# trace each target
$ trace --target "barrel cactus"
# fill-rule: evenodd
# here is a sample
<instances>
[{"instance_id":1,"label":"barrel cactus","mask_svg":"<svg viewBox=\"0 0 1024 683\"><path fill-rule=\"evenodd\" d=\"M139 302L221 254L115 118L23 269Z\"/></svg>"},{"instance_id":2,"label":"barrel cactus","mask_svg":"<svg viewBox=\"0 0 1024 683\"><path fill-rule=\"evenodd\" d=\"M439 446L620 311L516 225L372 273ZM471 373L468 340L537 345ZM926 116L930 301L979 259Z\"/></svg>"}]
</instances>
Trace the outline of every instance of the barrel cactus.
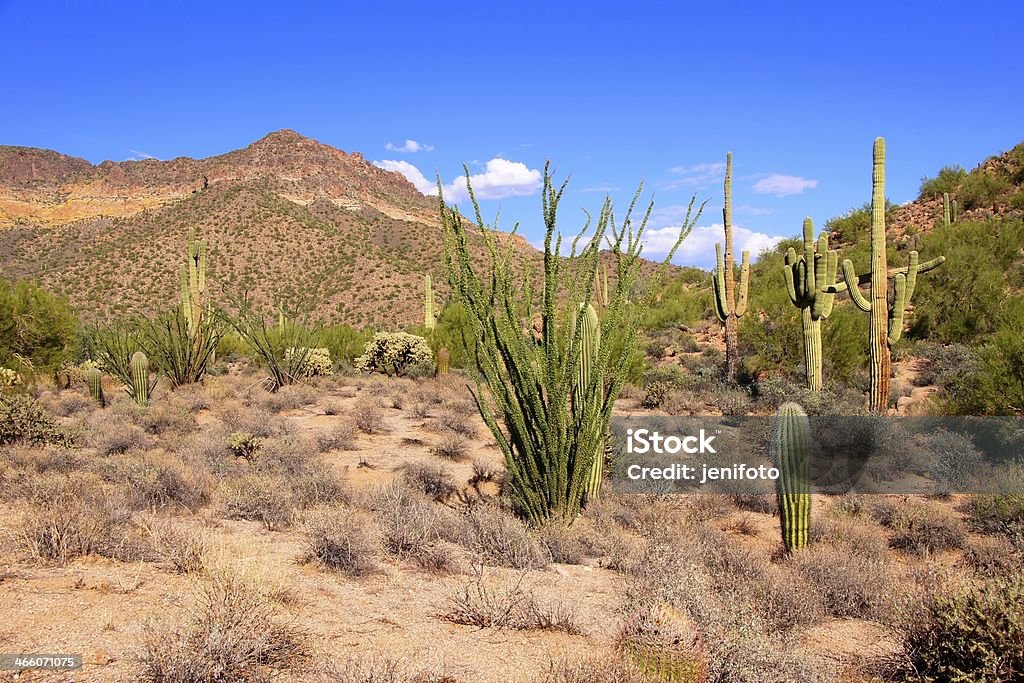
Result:
<instances>
[{"instance_id":1,"label":"barrel cactus","mask_svg":"<svg viewBox=\"0 0 1024 683\"><path fill-rule=\"evenodd\" d=\"M619 635L618 642L619 649L628 657L648 676L655 680L673 683L698 683L706 680L707 667L702 638L692 622L683 612L670 603L662 602L642 607L629 616Z\"/></svg>"}]
</instances>

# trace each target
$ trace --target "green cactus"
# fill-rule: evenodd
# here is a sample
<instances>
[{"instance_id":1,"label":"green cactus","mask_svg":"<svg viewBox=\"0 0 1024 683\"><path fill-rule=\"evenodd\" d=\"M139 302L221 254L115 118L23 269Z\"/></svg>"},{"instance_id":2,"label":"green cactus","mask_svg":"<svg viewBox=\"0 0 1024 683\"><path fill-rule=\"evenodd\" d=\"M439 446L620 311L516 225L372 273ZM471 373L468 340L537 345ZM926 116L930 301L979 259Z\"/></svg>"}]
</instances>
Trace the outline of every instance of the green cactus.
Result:
<instances>
[{"instance_id":1,"label":"green cactus","mask_svg":"<svg viewBox=\"0 0 1024 683\"><path fill-rule=\"evenodd\" d=\"M85 377L91 398L97 402L102 407L106 407L106 400L102 385L102 372L97 368L93 367L87 371Z\"/></svg>"},{"instance_id":2,"label":"green cactus","mask_svg":"<svg viewBox=\"0 0 1024 683\"><path fill-rule=\"evenodd\" d=\"M785 403L779 409L775 417L771 449L771 458L780 475L776 483L782 540L787 552L803 549L807 545L811 511L811 499L808 475L809 468L810 427L808 416L797 403Z\"/></svg>"},{"instance_id":3,"label":"green cactus","mask_svg":"<svg viewBox=\"0 0 1024 683\"><path fill-rule=\"evenodd\" d=\"M957 221L958 215L958 204L955 199L951 201L948 193L943 193L943 225L946 227Z\"/></svg>"},{"instance_id":4,"label":"green cactus","mask_svg":"<svg viewBox=\"0 0 1024 683\"><path fill-rule=\"evenodd\" d=\"M442 376L446 374L450 371L450 353L448 349L443 347L438 350L436 357L436 376Z\"/></svg>"},{"instance_id":5,"label":"green cactus","mask_svg":"<svg viewBox=\"0 0 1024 683\"><path fill-rule=\"evenodd\" d=\"M425 275L425 298L424 325L427 330L433 330L436 326L434 298L431 274Z\"/></svg>"},{"instance_id":6,"label":"green cactus","mask_svg":"<svg viewBox=\"0 0 1024 683\"><path fill-rule=\"evenodd\" d=\"M131 358L130 364L132 381L130 387L130 392L132 397L138 404L143 406L148 405L150 392L153 386L150 382L148 369L149 363L146 354L141 351L136 351Z\"/></svg>"},{"instance_id":7,"label":"green cactus","mask_svg":"<svg viewBox=\"0 0 1024 683\"><path fill-rule=\"evenodd\" d=\"M680 610L670 603L664 602L642 607L631 614L626 620L618 637L618 648L645 674L654 680L670 683L698 683L706 680L707 666L702 637L691 620Z\"/></svg>"},{"instance_id":8,"label":"green cactus","mask_svg":"<svg viewBox=\"0 0 1024 683\"><path fill-rule=\"evenodd\" d=\"M179 270L182 293L182 307L185 317L189 338L198 339L197 332L200 328L204 311L204 301L206 285L207 240L196 241L194 229L190 229L188 236L188 256L185 262L180 265Z\"/></svg>"},{"instance_id":9,"label":"green cactus","mask_svg":"<svg viewBox=\"0 0 1024 683\"><path fill-rule=\"evenodd\" d=\"M582 412L584 404L587 400L599 401L603 400L603 388L601 379L594 376L592 368L600 351L600 321L593 305L587 304L583 309L582 321L577 322L576 315L570 316L570 334L574 333L577 323L581 326L579 361L573 395L574 407L578 412ZM585 486L585 499L593 500L599 497L603 474L604 449L602 445L595 453L594 458Z\"/></svg>"},{"instance_id":10,"label":"green cactus","mask_svg":"<svg viewBox=\"0 0 1024 683\"><path fill-rule=\"evenodd\" d=\"M716 256L717 266L713 276L716 314L725 327L726 361L728 376L735 380L739 365L738 321L745 313L747 309L749 278L749 251L742 251L740 280L737 293L734 270L731 192L732 162L732 153L728 152L724 185L723 225L724 229L724 256L722 244L716 242Z\"/></svg>"},{"instance_id":11,"label":"green cactus","mask_svg":"<svg viewBox=\"0 0 1024 683\"><path fill-rule=\"evenodd\" d=\"M835 295L827 292L827 288L835 286L838 266L838 254L828 249L828 234L822 231L815 248L813 222L808 216L803 222L803 253L798 255L794 248L789 248L785 258L784 270L786 286L791 302L801 310L807 387L812 391L820 391L823 387L821 322L829 317L833 307Z\"/></svg>"},{"instance_id":12,"label":"green cactus","mask_svg":"<svg viewBox=\"0 0 1024 683\"><path fill-rule=\"evenodd\" d=\"M888 407L889 387L891 372L891 347L901 338L906 308L910 303L916 284L917 275L935 269L946 260L941 256L922 264L917 251L909 251L909 266L889 269L887 260L885 220L885 140L880 137L874 141L873 156L873 173L871 245L871 272L858 277L852 262L848 259L843 261L842 267L844 282L826 290L830 293L848 291L855 305L870 316L869 337L870 357L869 410L875 414L885 414ZM894 296L890 305L888 280L894 281ZM865 297L858 288L865 284L870 285L869 297Z\"/></svg>"}]
</instances>

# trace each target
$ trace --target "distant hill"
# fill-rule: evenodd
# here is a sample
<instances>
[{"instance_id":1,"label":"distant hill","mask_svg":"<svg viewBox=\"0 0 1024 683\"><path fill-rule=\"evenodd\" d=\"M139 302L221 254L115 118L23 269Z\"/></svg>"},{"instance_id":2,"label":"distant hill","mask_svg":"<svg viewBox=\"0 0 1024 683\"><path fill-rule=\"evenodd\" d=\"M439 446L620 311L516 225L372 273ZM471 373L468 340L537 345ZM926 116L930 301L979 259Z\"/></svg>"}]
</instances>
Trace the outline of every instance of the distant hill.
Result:
<instances>
[{"instance_id":1,"label":"distant hill","mask_svg":"<svg viewBox=\"0 0 1024 683\"><path fill-rule=\"evenodd\" d=\"M294 300L316 293L320 312L330 320L359 326L408 324L422 320L423 276L431 272L441 296L446 292L436 200L420 194L402 175L372 166L358 153L348 153L284 129L239 150L211 158L109 162L97 164L43 149L0 146L0 272L9 277L35 277L51 290L67 295L85 318L134 313L150 314L172 305L178 295L177 264L182 260L189 227L210 242L211 291L217 299L249 289L255 299L267 305L277 299ZM515 251L522 264L539 264L540 253L520 237L514 237Z\"/></svg>"}]
</instances>

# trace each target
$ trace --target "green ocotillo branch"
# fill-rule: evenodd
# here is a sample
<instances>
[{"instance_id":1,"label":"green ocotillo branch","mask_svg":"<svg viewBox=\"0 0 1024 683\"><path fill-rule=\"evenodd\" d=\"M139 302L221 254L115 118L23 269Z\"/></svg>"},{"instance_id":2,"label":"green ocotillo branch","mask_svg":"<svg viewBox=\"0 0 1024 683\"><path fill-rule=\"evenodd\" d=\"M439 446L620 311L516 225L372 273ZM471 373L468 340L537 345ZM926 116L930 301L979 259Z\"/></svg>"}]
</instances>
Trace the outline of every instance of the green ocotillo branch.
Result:
<instances>
[{"instance_id":1,"label":"green ocotillo branch","mask_svg":"<svg viewBox=\"0 0 1024 683\"><path fill-rule=\"evenodd\" d=\"M851 260L844 260L842 266L844 282L826 290L830 293L848 291L855 305L870 315L869 336L870 360L869 409L873 414L884 414L888 407L889 387L891 371L891 348L901 337L904 324L904 316L915 289L918 275L940 266L945 260L944 255L920 264L918 251L909 252L909 265L889 270L887 259L885 216L885 140L880 137L874 141L872 185L871 264L869 273L858 276ZM869 284L869 293L866 298L858 286ZM893 281L894 296L889 300L889 280Z\"/></svg>"},{"instance_id":2,"label":"green ocotillo branch","mask_svg":"<svg viewBox=\"0 0 1024 683\"><path fill-rule=\"evenodd\" d=\"M787 290L792 303L801 310L804 354L807 386L811 391L819 391L823 387L821 322L830 316L836 296L825 289L835 286L838 266L838 254L828 248L828 234L822 231L815 245L813 222L808 216L803 222L803 253L798 255L795 249L790 247L785 257L784 273Z\"/></svg>"}]
</instances>

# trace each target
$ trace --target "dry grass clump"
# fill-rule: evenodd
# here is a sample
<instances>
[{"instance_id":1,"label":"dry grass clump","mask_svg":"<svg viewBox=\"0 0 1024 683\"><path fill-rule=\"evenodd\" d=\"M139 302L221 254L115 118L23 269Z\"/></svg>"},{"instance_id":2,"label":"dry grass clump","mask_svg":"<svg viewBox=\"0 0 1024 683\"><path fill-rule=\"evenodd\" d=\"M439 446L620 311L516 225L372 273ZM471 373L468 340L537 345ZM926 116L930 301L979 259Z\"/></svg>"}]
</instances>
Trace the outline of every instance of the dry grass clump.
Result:
<instances>
[{"instance_id":1,"label":"dry grass clump","mask_svg":"<svg viewBox=\"0 0 1024 683\"><path fill-rule=\"evenodd\" d=\"M431 449L431 453L439 457L449 460L460 462L464 461L468 459L468 444L465 438L456 434L450 434L442 437L442 439Z\"/></svg>"},{"instance_id":2,"label":"dry grass clump","mask_svg":"<svg viewBox=\"0 0 1024 683\"><path fill-rule=\"evenodd\" d=\"M270 680L273 673L288 669L297 663L305 653L302 636L278 617L271 602L253 587L234 576L214 574L210 582L200 588L195 607L183 614L180 624L147 625L142 645L140 679L153 683L227 683Z\"/></svg>"},{"instance_id":3,"label":"dry grass clump","mask_svg":"<svg viewBox=\"0 0 1024 683\"><path fill-rule=\"evenodd\" d=\"M323 676L314 680L332 683L459 683L456 679L447 674L413 669L401 661L385 657L378 657L369 659L354 658L341 662L328 661L323 668Z\"/></svg>"},{"instance_id":4,"label":"dry grass clump","mask_svg":"<svg viewBox=\"0 0 1024 683\"><path fill-rule=\"evenodd\" d=\"M149 434L157 435L186 433L194 430L196 423L194 414L186 409L180 402L167 400L155 401L148 406L142 407L128 400L113 404L112 412L125 416Z\"/></svg>"},{"instance_id":5,"label":"dry grass clump","mask_svg":"<svg viewBox=\"0 0 1024 683\"><path fill-rule=\"evenodd\" d=\"M312 442L293 438L278 438L264 440L250 463L252 471L278 477L279 485L291 490L296 506L305 507L321 504L351 503L351 494L342 477L321 458Z\"/></svg>"},{"instance_id":6,"label":"dry grass clump","mask_svg":"<svg viewBox=\"0 0 1024 683\"><path fill-rule=\"evenodd\" d=\"M351 509L324 511L314 516L304 529L305 545L304 561L317 563L326 569L343 572L353 576L361 576L374 571L378 567L377 556L380 545L373 532L373 522L363 514Z\"/></svg>"},{"instance_id":7,"label":"dry grass clump","mask_svg":"<svg viewBox=\"0 0 1024 683\"><path fill-rule=\"evenodd\" d=\"M1016 547L1010 540L998 536L977 538L970 540L964 551L963 562L980 575L987 577L1024 575L1024 549Z\"/></svg>"},{"instance_id":8,"label":"dry grass clump","mask_svg":"<svg viewBox=\"0 0 1024 683\"><path fill-rule=\"evenodd\" d=\"M352 410L351 415L360 431L367 434L381 434L387 431L383 413L377 404L364 400L358 403Z\"/></svg>"},{"instance_id":9,"label":"dry grass clump","mask_svg":"<svg viewBox=\"0 0 1024 683\"><path fill-rule=\"evenodd\" d=\"M533 681L535 683L655 683L658 679L650 677L639 670L632 664L616 653L588 658L567 658L551 663L547 671Z\"/></svg>"},{"instance_id":10,"label":"dry grass clump","mask_svg":"<svg viewBox=\"0 0 1024 683\"><path fill-rule=\"evenodd\" d=\"M87 414L99 409L99 405L88 396L77 391L62 392L51 401L48 406L53 414L60 417L68 417L78 415L83 413Z\"/></svg>"},{"instance_id":11,"label":"dry grass clump","mask_svg":"<svg viewBox=\"0 0 1024 683\"><path fill-rule=\"evenodd\" d=\"M370 509L375 513L381 528L383 546L387 552L400 558L417 557L442 540L457 540L462 530L455 512L429 502L400 482L394 482L374 492L369 502Z\"/></svg>"},{"instance_id":12,"label":"dry grass clump","mask_svg":"<svg viewBox=\"0 0 1024 683\"><path fill-rule=\"evenodd\" d=\"M323 406L324 414L328 416L337 416L343 414L345 410L344 404L340 401L336 399L329 399L323 402Z\"/></svg>"},{"instance_id":13,"label":"dry grass clump","mask_svg":"<svg viewBox=\"0 0 1024 683\"><path fill-rule=\"evenodd\" d=\"M443 501L450 497L459 489L450 472L443 466L431 463L413 463L405 465L403 478L409 487L437 501Z\"/></svg>"},{"instance_id":14,"label":"dry grass clump","mask_svg":"<svg viewBox=\"0 0 1024 683\"><path fill-rule=\"evenodd\" d=\"M218 416L228 432L252 434L257 437L266 438L287 435L290 431L288 422L280 416L272 413L263 408L257 407L251 409L235 402L218 407Z\"/></svg>"},{"instance_id":15,"label":"dry grass clump","mask_svg":"<svg viewBox=\"0 0 1024 683\"><path fill-rule=\"evenodd\" d=\"M550 561L550 557L523 521L508 511L496 505L486 504L475 507L465 518L467 525L467 547L477 553L489 563L519 569L539 569L545 567Z\"/></svg>"},{"instance_id":16,"label":"dry grass clump","mask_svg":"<svg viewBox=\"0 0 1024 683\"><path fill-rule=\"evenodd\" d=\"M896 577L888 560L869 554L859 554L852 551L850 546L823 544L813 544L792 556L790 563L795 572L807 581L820 598L822 606L828 615L839 618L868 618L885 619L891 615L895 597L893 591Z\"/></svg>"},{"instance_id":17,"label":"dry grass clump","mask_svg":"<svg viewBox=\"0 0 1024 683\"><path fill-rule=\"evenodd\" d=\"M582 633L574 608L561 603L544 604L539 601L534 593L523 588L525 571L514 580L501 583L487 580L481 565L474 567L474 575L447 598L447 608L442 617L453 623L484 628L509 628L519 630L536 630L559 631L571 634Z\"/></svg>"},{"instance_id":18,"label":"dry grass clump","mask_svg":"<svg viewBox=\"0 0 1024 683\"><path fill-rule=\"evenodd\" d=\"M97 554L126 560L134 551L126 544L129 513L96 476L79 473L68 474L45 474L35 478L30 484L28 507L23 512L16 534L18 545L37 561L64 564L79 556Z\"/></svg>"},{"instance_id":19,"label":"dry grass clump","mask_svg":"<svg viewBox=\"0 0 1024 683\"><path fill-rule=\"evenodd\" d=\"M223 487L223 514L230 519L240 519L260 522L269 530L278 530L289 527L294 522L297 505L294 495L283 478L261 473L251 473L228 480Z\"/></svg>"},{"instance_id":20,"label":"dry grass clump","mask_svg":"<svg viewBox=\"0 0 1024 683\"><path fill-rule=\"evenodd\" d=\"M356 450L356 441L359 429L353 420L346 419L333 426L327 431L316 436L318 446L321 453L325 453L334 450L347 451Z\"/></svg>"},{"instance_id":21,"label":"dry grass clump","mask_svg":"<svg viewBox=\"0 0 1024 683\"><path fill-rule=\"evenodd\" d=\"M85 445L96 449L100 455L111 455L146 448L150 443L150 439L141 427L121 417L108 412L101 412L97 411L90 415L86 421L85 438Z\"/></svg>"},{"instance_id":22,"label":"dry grass clump","mask_svg":"<svg viewBox=\"0 0 1024 683\"><path fill-rule=\"evenodd\" d=\"M738 510L763 514L777 514L776 495L745 493L740 493L731 495L732 503Z\"/></svg>"},{"instance_id":23,"label":"dry grass clump","mask_svg":"<svg viewBox=\"0 0 1024 683\"><path fill-rule=\"evenodd\" d=\"M966 527L961 519L945 507L937 504L929 503L904 507L894 516L889 525L893 532L890 541L890 546L918 556L930 555L937 552L962 548L966 540Z\"/></svg>"},{"instance_id":24,"label":"dry grass clump","mask_svg":"<svg viewBox=\"0 0 1024 683\"><path fill-rule=\"evenodd\" d=\"M249 398L252 405L261 407L272 413L279 413L294 410L315 403L319 397L321 392L316 388L307 384L299 384L285 385L275 392L271 392L264 390L253 390Z\"/></svg>"},{"instance_id":25,"label":"dry grass clump","mask_svg":"<svg viewBox=\"0 0 1024 683\"><path fill-rule=\"evenodd\" d=\"M587 555L588 548L578 526L570 526L558 521L552 521L540 528L537 532L541 544L553 562L564 564L581 564Z\"/></svg>"},{"instance_id":26,"label":"dry grass clump","mask_svg":"<svg viewBox=\"0 0 1024 683\"><path fill-rule=\"evenodd\" d=\"M476 438L478 433L477 428L473 420L473 416L447 409L438 413L434 421L436 428L441 431L459 435L468 438Z\"/></svg>"},{"instance_id":27,"label":"dry grass clump","mask_svg":"<svg viewBox=\"0 0 1024 683\"><path fill-rule=\"evenodd\" d=\"M195 511L209 502L214 484L212 477L200 465L182 459L180 455L159 451L149 451L143 454L124 454L110 457L97 463L95 467L97 473L126 493L126 500L133 509L162 509L179 506L189 511Z\"/></svg>"},{"instance_id":28,"label":"dry grass clump","mask_svg":"<svg viewBox=\"0 0 1024 683\"><path fill-rule=\"evenodd\" d=\"M147 540L153 556L156 560L169 566L173 571L183 574L193 574L202 572L206 569L209 540L206 534L177 521L153 516L137 520L137 524Z\"/></svg>"}]
</instances>

